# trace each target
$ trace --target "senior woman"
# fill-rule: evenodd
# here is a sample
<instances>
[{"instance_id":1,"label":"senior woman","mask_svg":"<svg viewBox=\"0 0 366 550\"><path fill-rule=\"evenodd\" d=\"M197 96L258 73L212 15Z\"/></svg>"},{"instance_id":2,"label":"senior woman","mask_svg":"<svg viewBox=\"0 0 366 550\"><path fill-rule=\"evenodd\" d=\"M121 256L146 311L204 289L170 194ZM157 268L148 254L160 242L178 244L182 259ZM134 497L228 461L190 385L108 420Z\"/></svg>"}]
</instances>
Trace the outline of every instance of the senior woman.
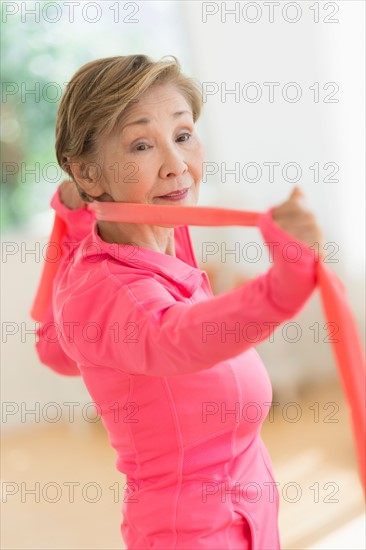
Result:
<instances>
[{"instance_id":1,"label":"senior woman","mask_svg":"<svg viewBox=\"0 0 366 550\"><path fill-rule=\"evenodd\" d=\"M278 325L298 314L316 286L315 255L310 246L323 237L312 213L303 208L301 191L296 188L286 202L266 212L259 226L274 261L270 269L248 283L218 296L214 296L206 273L198 267L187 226L159 225L97 221L85 203L93 200L172 205L195 206L198 202L204 152L195 128L202 104L198 83L182 74L177 58L155 62L143 54L99 59L81 67L67 86L57 114L56 149L58 162L71 178L60 185L49 203L66 222L65 254L55 278L53 297L43 324L53 321L61 330L60 339L46 342L40 326L37 350L41 361L60 373L82 377L117 453L116 468L127 477L122 509L121 533L128 549L280 549L278 526L279 496L270 459L259 432L271 405L272 391L267 371L252 343L265 340ZM298 261L287 261L282 249L293 241L302 249ZM239 323L240 327L256 325L261 331L240 331L241 338L229 333ZM225 327L226 337L219 331L205 330L209 326Z\"/></svg>"}]
</instances>

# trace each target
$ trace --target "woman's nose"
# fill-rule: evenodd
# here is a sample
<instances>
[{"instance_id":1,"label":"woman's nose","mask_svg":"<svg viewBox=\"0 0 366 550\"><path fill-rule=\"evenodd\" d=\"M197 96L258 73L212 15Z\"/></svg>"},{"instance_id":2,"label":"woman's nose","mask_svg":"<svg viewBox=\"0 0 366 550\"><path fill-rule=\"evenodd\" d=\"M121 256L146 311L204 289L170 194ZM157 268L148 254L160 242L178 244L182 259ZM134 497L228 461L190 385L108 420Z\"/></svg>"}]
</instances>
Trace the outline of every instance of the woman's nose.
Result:
<instances>
[{"instance_id":1,"label":"woman's nose","mask_svg":"<svg viewBox=\"0 0 366 550\"><path fill-rule=\"evenodd\" d=\"M160 177L164 178L169 176L172 174L175 176L179 176L189 169L184 159L183 152L179 150L173 146L169 146L164 149L162 154L162 158L160 172Z\"/></svg>"}]
</instances>

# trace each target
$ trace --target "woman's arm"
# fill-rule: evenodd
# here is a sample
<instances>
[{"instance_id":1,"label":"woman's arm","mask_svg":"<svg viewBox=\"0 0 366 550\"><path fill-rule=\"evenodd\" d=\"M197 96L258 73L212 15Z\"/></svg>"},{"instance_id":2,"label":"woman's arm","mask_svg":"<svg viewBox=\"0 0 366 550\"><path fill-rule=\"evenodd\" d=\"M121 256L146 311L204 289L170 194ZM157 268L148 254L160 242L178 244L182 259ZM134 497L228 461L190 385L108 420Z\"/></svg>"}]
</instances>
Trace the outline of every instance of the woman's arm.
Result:
<instances>
[{"instance_id":1,"label":"woman's arm","mask_svg":"<svg viewBox=\"0 0 366 550\"><path fill-rule=\"evenodd\" d=\"M299 312L316 287L316 254L310 247L283 230L272 218L273 209L269 209L260 218L259 226L274 263L268 271L242 286L226 293L193 304L176 301L162 284L152 277L127 273L104 275L99 281L93 280L89 288L83 287L82 292L76 292L77 296L60 297L60 323L74 323L73 341L68 341L66 331L62 331L62 347L77 361L87 366L111 367L136 375L166 376L192 373L214 366L220 362L238 355L268 338L279 325ZM98 330L97 337L89 338L86 329L91 322ZM240 337L228 333L238 326ZM297 252L298 260L292 261Z\"/></svg>"},{"instance_id":2,"label":"woman's arm","mask_svg":"<svg viewBox=\"0 0 366 550\"><path fill-rule=\"evenodd\" d=\"M57 325L54 321L52 302L50 304L46 311L45 317L36 331L37 338L36 349L40 362L58 373L67 376L80 376L80 372L76 362L67 355L63 350L59 342L59 333Z\"/></svg>"},{"instance_id":3,"label":"woman's arm","mask_svg":"<svg viewBox=\"0 0 366 550\"><path fill-rule=\"evenodd\" d=\"M96 219L94 214L88 209L86 204L79 196L74 184L68 180L64 180L56 190L50 201L50 205L65 222L67 227L67 237L73 242L79 242L90 232L92 225Z\"/></svg>"},{"instance_id":4,"label":"woman's arm","mask_svg":"<svg viewBox=\"0 0 366 550\"><path fill-rule=\"evenodd\" d=\"M68 244L68 250L74 250L77 245L90 231L95 218L91 212L85 208L85 204L80 198L73 183L66 180L59 185L51 199L50 204L57 214L65 221L67 229L63 242L73 243L72 247ZM36 332L37 339L36 344L36 349L40 362L44 364L60 374L68 376L80 376L80 371L75 361L68 356L61 347L59 340L59 330L57 325L54 320L53 309L53 305L51 302L46 311L45 316ZM59 267L57 277L61 275L67 264L67 257L65 257Z\"/></svg>"}]
</instances>

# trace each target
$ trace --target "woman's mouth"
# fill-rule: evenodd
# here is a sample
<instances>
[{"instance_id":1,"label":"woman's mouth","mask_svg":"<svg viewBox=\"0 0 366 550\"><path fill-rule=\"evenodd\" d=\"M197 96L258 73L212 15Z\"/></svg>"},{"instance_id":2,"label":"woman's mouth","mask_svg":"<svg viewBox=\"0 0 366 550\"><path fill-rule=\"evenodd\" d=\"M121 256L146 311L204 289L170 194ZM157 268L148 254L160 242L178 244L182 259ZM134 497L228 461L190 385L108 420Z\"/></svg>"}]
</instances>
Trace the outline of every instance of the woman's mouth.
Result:
<instances>
[{"instance_id":1,"label":"woman's mouth","mask_svg":"<svg viewBox=\"0 0 366 550\"><path fill-rule=\"evenodd\" d=\"M184 199L187 195L190 188L186 188L184 189L179 191L173 192L169 194L162 196L156 197L159 199L167 200L172 201L178 201Z\"/></svg>"}]
</instances>

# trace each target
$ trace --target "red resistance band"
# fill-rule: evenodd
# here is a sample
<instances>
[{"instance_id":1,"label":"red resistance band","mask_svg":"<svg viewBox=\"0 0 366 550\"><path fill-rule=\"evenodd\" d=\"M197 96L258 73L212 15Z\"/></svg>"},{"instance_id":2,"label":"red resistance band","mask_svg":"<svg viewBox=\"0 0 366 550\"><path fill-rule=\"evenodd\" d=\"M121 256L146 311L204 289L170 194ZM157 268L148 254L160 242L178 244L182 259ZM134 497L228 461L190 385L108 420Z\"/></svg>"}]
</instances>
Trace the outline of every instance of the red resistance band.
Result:
<instances>
[{"instance_id":1,"label":"red resistance band","mask_svg":"<svg viewBox=\"0 0 366 550\"><path fill-rule=\"evenodd\" d=\"M343 391L349 407L356 451L357 453L360 477L364 493L366 496L366 477L365 472L366 408L365 404L366 370L364 354L355 320L348 303L344 286L336 275L324 264L321 252L317 260L317 281L325 318L329 323L328 333L330 337L333 322L338 325L338 340L331 339L332 347ZM102 202L95 201L87 204L87 208L93 212L99 221L108 221L175 226L183 225L208 226L257 226L261 213L210 207L156 205L133 203ZM47 252L40 282L30 314L33 319L41 322L46 308L52 299L52 289L53 281L58 269L60 259L56 262L47 261ZM56 213L53 227L49 242L53 244L57 243L62 251L61 242L66 230L66 224Z\"/></svg>"}]
</instances>

